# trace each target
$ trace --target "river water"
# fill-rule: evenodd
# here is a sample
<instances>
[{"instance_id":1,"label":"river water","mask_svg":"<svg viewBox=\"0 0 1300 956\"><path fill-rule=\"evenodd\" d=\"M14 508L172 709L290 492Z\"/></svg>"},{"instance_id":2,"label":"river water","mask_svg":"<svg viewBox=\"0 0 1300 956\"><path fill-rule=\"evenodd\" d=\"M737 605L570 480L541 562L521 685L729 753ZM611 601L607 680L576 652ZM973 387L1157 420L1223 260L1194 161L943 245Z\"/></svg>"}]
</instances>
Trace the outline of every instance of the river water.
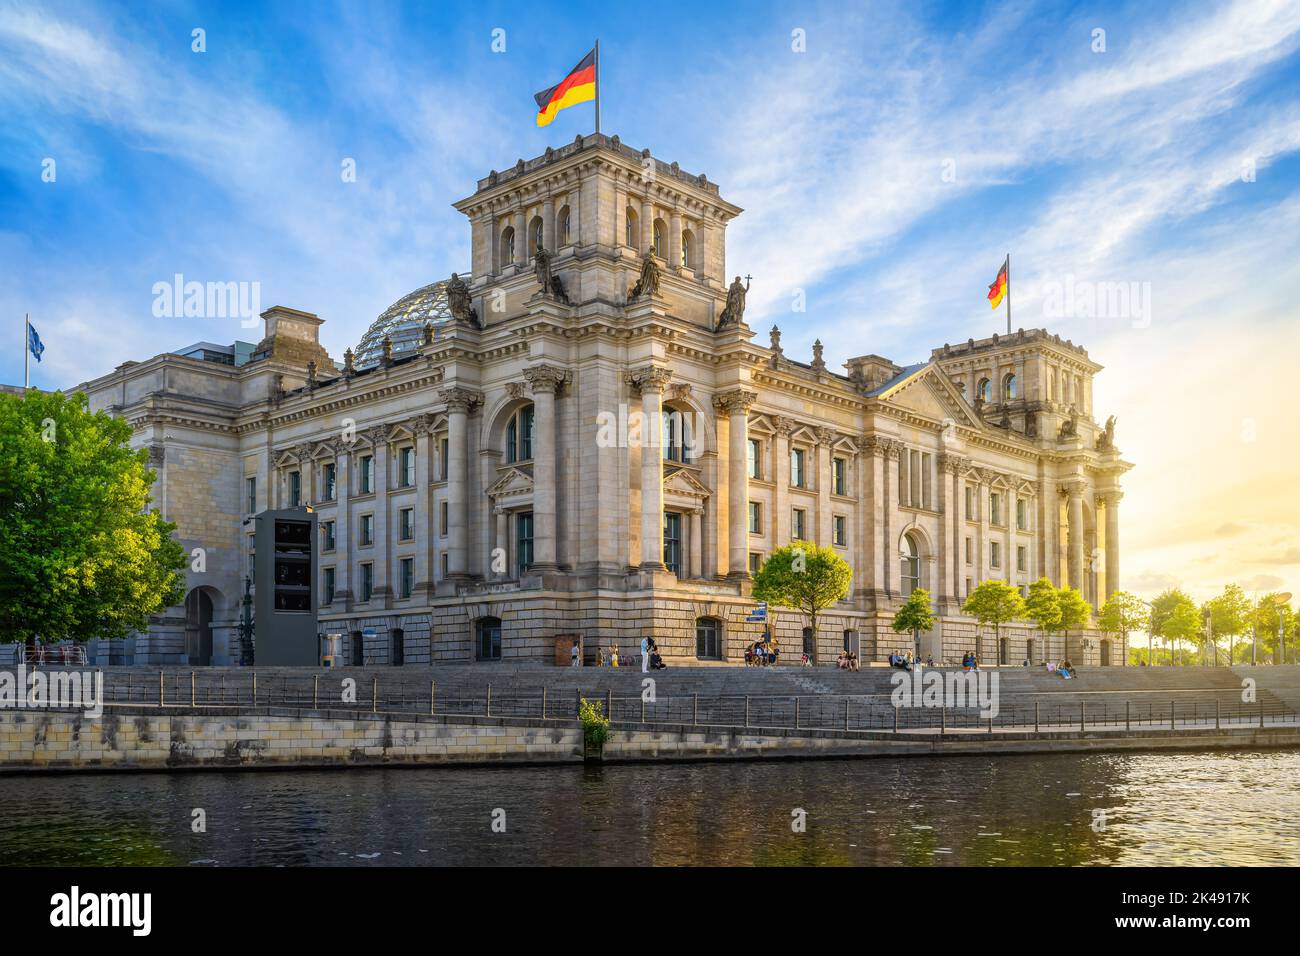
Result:
<instances>
[{"instance_id":1,"label":"river water","mask_svg":"<svg viewBox=\"0 0 1300 956\"><path fill-rule=\"evenodd\" d=\"M654 764L590 769L581 767L364 769L323 771L11 776L0 778L0 865L544 865L1254 865L1300 865L1300 751L1090 754ZM207 832L193 832L199 809Z\"/></svg>"}]
</instances>

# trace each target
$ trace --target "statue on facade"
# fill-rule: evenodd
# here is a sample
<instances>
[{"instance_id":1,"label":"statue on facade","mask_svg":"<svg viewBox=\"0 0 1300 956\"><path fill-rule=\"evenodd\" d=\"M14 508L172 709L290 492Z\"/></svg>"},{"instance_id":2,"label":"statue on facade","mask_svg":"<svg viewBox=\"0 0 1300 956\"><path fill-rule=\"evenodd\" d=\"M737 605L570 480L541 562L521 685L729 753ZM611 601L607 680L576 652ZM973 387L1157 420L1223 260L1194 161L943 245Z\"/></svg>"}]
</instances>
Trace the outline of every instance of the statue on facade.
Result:
<instances>
[{"instance_id":1,"label":"statue on facade","mask_svg":"<svg viewBox=\"0 0 1300 956\"><path fill-rule=\"evenodd\" d=\"M310 392L317 386L317 367L314 360L307 363L305 388Z\"/></svg>"},{"instance_id":2,"label":"statue on facade","mask_svg":"<svg viewBox=\"0 0 1300 956\"><path fill-rule=\"evenodd\" d=\"M342 372L344 379L349 379L355 374L354 361L354 354L351 348L347 348L344 354L344 363Z\"/></svg>"},{"instance_id":3,"label":"statue on facade","mask_svg":"<svg viewBox=\"0 0 1300 956\"><path fill-rule=\"evenodd\" d=\"M534 258L535 274L540 285L543 295L551 296L565 304L570 303L560 277L552 272L551 265L554 256L546 250L539 241Z\"/></svg>"},{"instance_id":4,"label":"statue on facade","mask_svg":"<svg viewBox=\"0 0 1300 956\"><path fill-rule=\"evenodd\" d=\"M739 325L743 320L743 316L746 306L746 301L749 285L748 276L746 283L742 285L740 277L737 275L728 289L726 303L717 325L719 330L730 324Z\"/></svg>"},{"instance_id":5,"label":"statue on facade","mask_svg":"<svg viewBox=\"0 0 1300 956\"><path fill-rule=\"evenodd\" d=\"M783 351L781 345L781 330L774 324L770 332L770 347L771 353L770 364L773 369L779 368L781 360L783 359Z\"/></svg>"},{"instance_id":6,"label":"statue on facade","mask_svg":"<svg viewBox=\"0 0 1300 956\"><path fill-rule=\"evenodd\" d=\"M447 289L448 307L453 319L458 322L467 322L477 327L478 323L476 312L472 305L468 284L454 272L448 282Z\"/></svg>"},{"instance_id":7,"label":"statue on facade","mask_svg":"<svg viewBox=\"0 0 1300 956\"><path fill-rule=\"evenodd\" d=\"M813 345L813 356L812 367L815 371L820 372L824 371L826 367L823 357L823 346L819 339L816 339Z\"/></svg>"},{"instance_id":8,"label":"statue on facade","mask_svg":"<svg viewBox=\"0 0 1300 956\"><path fill-rule=\"evenodd\" d=\"M1098 436L1096 446L1097 450L1106 451L1114 450L1114 433L1116 416L1110 415L1105 425L1103 433Z\"/></svg>"},{"instance_id":9,"label":"statue on facade","mask_svg":"<svg viewBox=\"0 0 1300 956\"><path fill-rule=\"evenodd\" d=\"M658 263L651 250L647 250L642 259L640 274L638 280L629 293L628 300L633 301L642 297L653 297L659 295L660 273Z\"/></svg>"},{"instance_id":10,"label":"statue on facade","mask_svg":"<svg viewBox=\"0 0 1300 956\"><path fill-rule=\"evenodd\" d=\"M1062 423L1058 436L1058 440L1072 439L1078 436L1078 410L1072 407L1070 418Z\"/></svg>"}]
</instances>

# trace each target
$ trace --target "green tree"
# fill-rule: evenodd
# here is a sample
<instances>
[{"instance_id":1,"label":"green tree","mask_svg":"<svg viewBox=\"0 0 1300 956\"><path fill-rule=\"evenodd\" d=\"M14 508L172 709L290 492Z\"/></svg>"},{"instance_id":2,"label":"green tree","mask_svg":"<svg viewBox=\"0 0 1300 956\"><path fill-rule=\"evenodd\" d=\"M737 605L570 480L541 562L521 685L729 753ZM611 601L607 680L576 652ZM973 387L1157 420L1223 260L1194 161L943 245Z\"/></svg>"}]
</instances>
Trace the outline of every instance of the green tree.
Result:
<instances>
[{"instance_id":1,"label":"green tree","mask_svg":"<svg viewBox=\"0 0 1300 956\"><path fill-rule=\"evenodd\" d=\"M980 583L968 596L962 610L975 618L981 627L990 624L994 626L995 648L999 645L1000 625L1026 616L1025 602L1016 589L1003 581L991 579ZM982 630L977 630L976 658L982 660L980 641Z\"/></svg>"},{"instance_id":2,"label":"green tree","mask_svg":"<svg viewBox=\"0 0 1300 956\"><path fill-rule=\"evenodd\" d=\"M1254 629L1263 655L1271 657L1274 664L1282 663L1283 641L1278 639L1280 634L1283 638L1295 628L1296 615L1282 594L1274 592L1260 597L1253 607L1247 619L1247 625Z\"/></svg>"},{"instance_id":3,"label":"green tree","mask_svg":"<svg viewBox=\"0 0 1300 956\"><path fill-rule=\"evenodd\" d=\"M1026 601L1026 617L1034 622L1046 643L1048 634L1059 629L1061 618L1060 598L1057 589L1048 578L1043 577L1029 585ZM1045 648L1044 653L1045 658L1050 656L1050 648Z\"/></svg>"},{"instance_id":4,"label":"green tree","mask_svg":"<svg viewBox=\"0 0 1300 956\"><path fill-rule=\"evenodd\" d=\"M764 563L753 579L753 595L756 600L796 610L803 614L816 639L818 613L849 595L853 570L832 548L820 548L812 542L797 541L775 550Z\"/></svg>"},{"instance_id":5,"label":"green tree","mask_svg":"<svg viewBox=\"0 0 1300 956\"><path fill-rule=\"evenodd\" d=\"M1144 629L1148 626L1150 615L1147 605L1133 594L1125 591L1115 591L1105 602L1098 616L1098 627L1103 631L1121 635L1126 648L1128 644L1128 636L1130 632Z\"/></svg>"},{"instance_id":6,"label":"green tree","mask_svg":"<svg viewBox=\"0 0 1300 956\"><path fill-rule=\"evenodd\" d=\"M919 633L923 631L928 632L934 628L935 617L931 604L930 595L926 589L916 587L911 594L907 602L896 611L892 624L893 630L898 633L911 632L913 636L914 650L919 660Z\"/></svg>"},{"instance_id":7,"label":"green tree","mask_svg":"<svg viewBox=\"0 0 1300 956\"><path fill-rule=\"evenodd\" d=\"M1205 635L1203 628L1200 634L1204 644L1208 644L1213 650L1213 662L1218 665L1218 645L1220 637L1229 636L1229 654L1231 659L1233 646L1236 637L1248 629L1253 608L1252 603L1238 584L1228 584L1222 594L1205 602L1201 609L1201 616L1203 620L1208 616L1211 635Z\"/></svg>"},{"instance_id":8,"label":"green tree","mask_svg":"<svg viewBox=\"0 0 1300 956\"><path fill-rule=\"evenodd\" d=\"M104 412L89 413L85 396L29 391L22 396L0 395L0 641L113 638L146 626L149 615L182 601L186 552L171 537L175 527L146 509L154 474L147 466L148 451L130 449L131 425Z\"/></svg>"},{"instance_id":9,"label":"green tree","mask_svg":"<svg viewBox=\"0 0 1300 956\"><path fill-rule=\"evenodd\" d=\"M1190 597L1180 589L1170 588L1158 595L1152 602L1148 627L1149 633L1160 638L1171 645L1176 640L1187 638L1199 632L1199 615L1196 606Z\"/></svg>"},{"instance_id":10,"label":"green tree","mask_svg":"<svg viewBox=\"0 0 1300 956\"><path fill-rule=\"evenodd\" d=\"M1085 627L1092 613L1092 608L1077 588L1067 586L1059 589L1058 594L1061 610L1061 620L1058 625L1059 629L1066 633L1066 658L1070 658L1068 651L1068 632L1073 629Z\"/></svg>"}]
</instances>

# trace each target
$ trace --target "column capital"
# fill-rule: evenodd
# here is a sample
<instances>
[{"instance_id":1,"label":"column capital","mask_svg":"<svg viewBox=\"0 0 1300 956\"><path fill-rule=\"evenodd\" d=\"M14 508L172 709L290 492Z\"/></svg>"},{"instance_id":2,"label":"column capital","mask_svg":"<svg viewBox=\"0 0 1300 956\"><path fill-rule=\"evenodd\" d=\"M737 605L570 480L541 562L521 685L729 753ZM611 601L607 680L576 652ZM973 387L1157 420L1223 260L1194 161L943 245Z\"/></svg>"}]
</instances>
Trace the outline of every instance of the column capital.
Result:
<instances>
[{"instance_id":1,"label":"column capital","mask_svg":"<svg viewBox=\"0 0 1300 956\"><path fill-rule=\"evenodd\" d=\"M567 369L563 369L556 366L542 364L525 368L523 374L531 390L535 394L541 392L558 393L571 379L571 374Z\"/></svg>"},{"instance_id":2,"label":"column capital","mask_svg":"<svg viewBox=\"0 0 1300 956\"><path fill-rule=\"evenodd\" d=\"M439 396L446 405L449 412L463 412L467 413L482 402L482 397L479 392L458 386L451 386L439 390Z\"/></svg>"},{"instance_id":3,"label":"column capital","mask_svg":"<svg viewBox=\"0 0 1300 956\"><path fill-rule=\"evenodd\" d=\"M671 373L668 369L655 365L648 365L628 372L625 377L626 383L643 394L648 393L662 393L671 379Z\"/></svg>"},{"instance_id":4,"label":"column capital","mask_svg":"<svg viewBox=\"0 0 1300 956\"><path fill-rule=\"evenodd\" d=\"M434 416L431 414L422 414L414 417L408 421L407 426L413 434L419 437L425 437L433 432Z\"/></svg>"},{"instance_id":5,"label":"column capital","mask_svg":"<svg viewBox=\"0 0 1300 956\"><path fill-rule=\"evenodd\" d=\"M1097 494L1096 499L1097 503L1104 505L1107 508L1117 508L1124 495L1118 489Z\"/></svg>"},{"instance_id":6,"label":"column capital","mask_svg":"<svg viewBox=\"0 0 1300 956\"><path fill-rule=\"evenodd\" d=\"M963 470L969 467L971 463L970 460L964 457L950 453L940 453L938 457L938 464L943 471L949 474L958 474Z\"/></svg>"},{"instance_id":7,"label":"column capital","mask_svg":"<svg viewBox=\"0 0 1300 956\"><path fill-rule=\"evenodd\" d=\"M713 406L730 414L747 414L758 399L757 393L743 388L736 388L713 396Z\"/></svg>"},{"instance_id":8,"label":"column capital","mask_svg":"<svg viewBox=\"0 0 1300 956\"><path fill-rule=\"evenodd\" d=\"M777 434L783 437L788 438L798 426L798 422L790 418L781 416L777 416L772 419L772 425Z\"/></svg>"},{"instance_id":9,"label":"column capital","mask_svg":"<svg viewBox=\"0 0 1300 956\"><path fill-rule=\"evenodd\" d=\"M832 429L824 427L817 427L814 433L820 445L832 446L838 438L837 433Z\"/></svg>"},{"instance_id":10,"label":"column capital","mask_svg":"<svg viewBox=\"0 0 1300 956\"><path fill-rule=\"evenodd\" d=\"M1071 499L1082 499L1086 491L1086 483L1081 480L1072 480L1061 483L1060 493Z\"/></svg>"}]
</instances>

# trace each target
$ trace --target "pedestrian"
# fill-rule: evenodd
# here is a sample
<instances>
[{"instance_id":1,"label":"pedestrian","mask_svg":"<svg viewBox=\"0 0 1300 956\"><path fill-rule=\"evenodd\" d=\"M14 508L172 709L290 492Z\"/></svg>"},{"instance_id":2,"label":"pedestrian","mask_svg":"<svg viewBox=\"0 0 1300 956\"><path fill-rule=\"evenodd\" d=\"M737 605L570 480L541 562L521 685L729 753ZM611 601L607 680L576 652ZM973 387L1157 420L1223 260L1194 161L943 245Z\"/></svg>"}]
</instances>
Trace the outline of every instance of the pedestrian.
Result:
<instances>
[{"instance_id":1,"label":"pedestrian","mask_svg":"<svg viewBox=\"0 0 1300 956\"><path fill-rule=\"evenodd\" d=\"M643 635L640 644L641 661L643 673L648 673L650 658L650 645L647 636Z\"/></svg>"},{"instance_id":2,"label":"pedestrian","mask_svg":"<svg viewBox=\"0 0 1300 956\"><path fill-rule=\"evenodd\" d=\"M575 637L572 645L571 654L571 666L576 668L581 666L579 642Z\"/></svg>"}]
</instances>

